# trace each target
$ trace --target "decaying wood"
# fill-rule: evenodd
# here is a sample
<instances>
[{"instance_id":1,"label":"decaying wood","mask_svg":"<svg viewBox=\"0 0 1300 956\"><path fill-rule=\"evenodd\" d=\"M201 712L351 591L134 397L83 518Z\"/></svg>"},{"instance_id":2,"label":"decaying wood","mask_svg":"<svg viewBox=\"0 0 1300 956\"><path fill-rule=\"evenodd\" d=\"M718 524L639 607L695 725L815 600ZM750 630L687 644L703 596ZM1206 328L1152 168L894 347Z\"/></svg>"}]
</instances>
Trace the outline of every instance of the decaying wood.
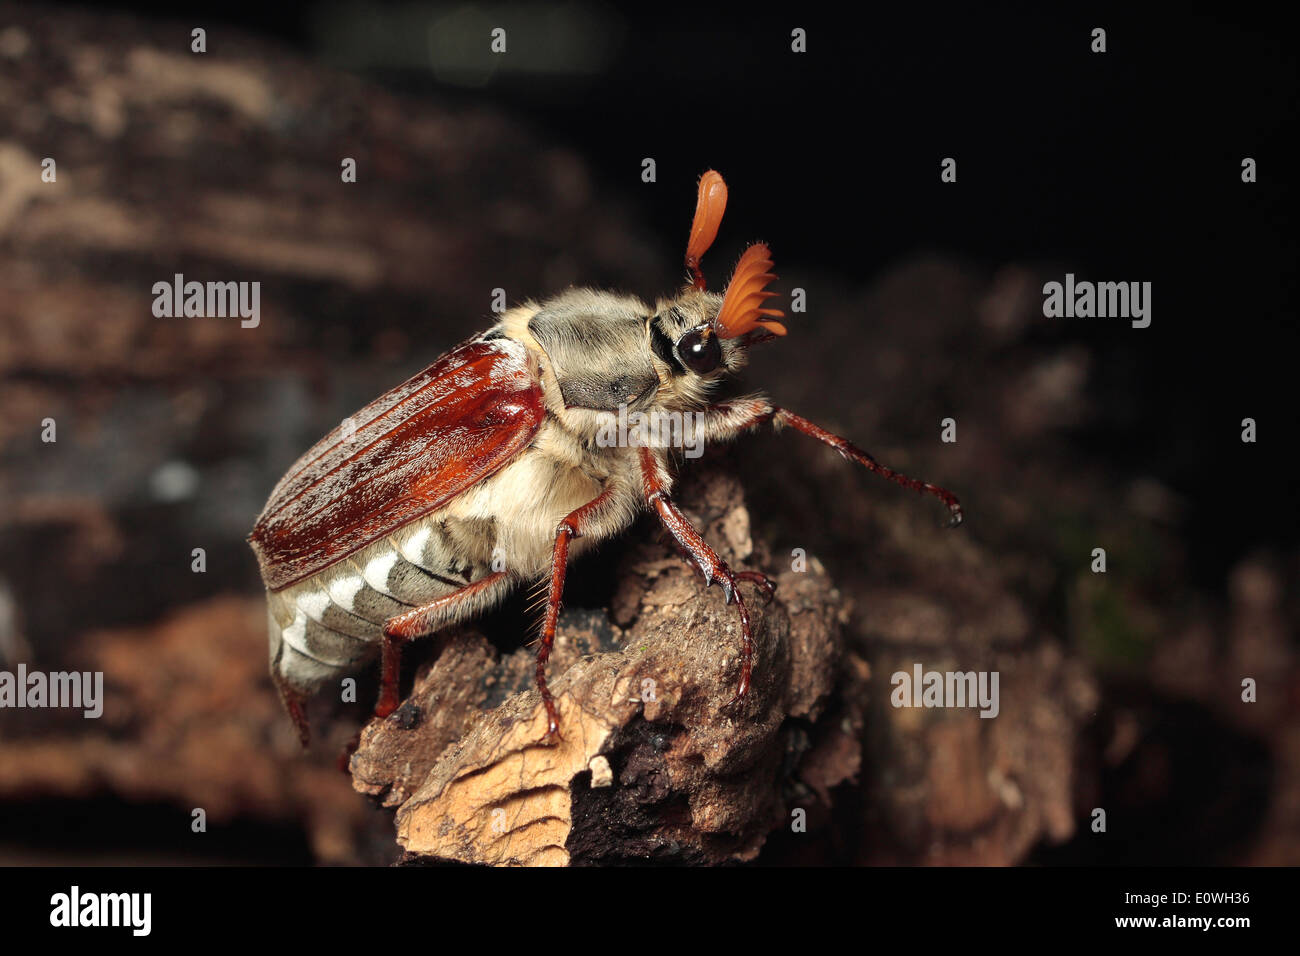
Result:
<instances>
[{"instance_id":1,"label":"decaying wood","mask_svg":"<svg viewBox=\"0 0 1300 956\"><path fill-rule=\"evenodd\" d=\"M717 588L707 590L647 524L644 539L621 570L612 619L600 610L564 614L549 673L561 719L562 740L544 745L545 713L531 683L532 649L497 657L482 637L467 632L454 635L395 715L367 726L352 765L356 787L397 807L397 838L410 860L428 859L500 864L582 864L636 861L714 863L755 858L768 833L790 817L789 796L825 802L829 788L857 773L859 715L830 707L842 652L843 603L819 564L775 574L777 597L770 605L745 585L757 644L753 687L744 702L730 705L739 673L739 624ZM721 554L736 567L775 569L751 544L741 486L731 475L714 470L694 485L682 504Z\"/></svg>"}]
</instances>

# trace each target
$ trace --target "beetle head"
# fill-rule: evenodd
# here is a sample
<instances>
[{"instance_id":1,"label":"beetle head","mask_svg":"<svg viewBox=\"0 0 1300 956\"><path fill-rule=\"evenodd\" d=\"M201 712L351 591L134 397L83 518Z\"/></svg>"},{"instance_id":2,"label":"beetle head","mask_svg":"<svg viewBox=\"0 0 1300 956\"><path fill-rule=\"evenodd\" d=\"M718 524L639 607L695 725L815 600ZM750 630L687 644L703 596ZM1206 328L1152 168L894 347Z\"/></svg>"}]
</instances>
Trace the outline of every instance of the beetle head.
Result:
<instances>
[{"instance_id":1,"label":"beetle head","mask_svg":"<svg viewBox=\"0 0 1300 956\"><path fill-rule=\"evenodd\" d=\"M719 334L715 320L723 304L723 296L689 288L672 300L661 300L645 325L661 384L661 404L683 408L692 408L704 405L712 387L727 375L737 373L747 363L744 348L736 338L728 339Z\"/></svg>"},{"instance_id":2,"label":"beetle head","mask_svg":"<svg viewBox=\"0 0 1300 956\"><path fill-rule=\"evenodd\" d=\"M745 349L754 344L784 335L787 329L778 321L783 312L765 307L766 300L778 294L765 288L776 276L771 273L772 262L767 245L756 242L743 253L723 295L707 293L699 261L715 239L726 206L727 186L717 171L709 170L700 179L696 209L687 246L686 266L694 278L675 299L659 302L647 326L662 384L662 399L674 394L677 405L691 407L704 404L711 386L724 376L738 371L745 365Z\"/></svg>"},{"instance_id":3,"label":"beetle head","mask_svg":"<svg viewBox=\"0 0 1300 956\"><path fill-rule=\"evenodd\" d=\"M544 303L528 320L528 331L550 359L549 374L555 377L549 404L577 431L596 427L609 412L642 410L652 404L682 410L703 407L714 384L744 367L747 347L785 334L781 311L765 307L766 300L778 294L765 288L775 278L767 245L754 243L743 253L723 294L707 293L698 262L714 241L726 206L727 188L719 173L710 170L701 177L696 210L687 246L686 263L694 278L675 298L660 301L651 313L634 297L574 288Z\"/></svg>"}]
</instances>

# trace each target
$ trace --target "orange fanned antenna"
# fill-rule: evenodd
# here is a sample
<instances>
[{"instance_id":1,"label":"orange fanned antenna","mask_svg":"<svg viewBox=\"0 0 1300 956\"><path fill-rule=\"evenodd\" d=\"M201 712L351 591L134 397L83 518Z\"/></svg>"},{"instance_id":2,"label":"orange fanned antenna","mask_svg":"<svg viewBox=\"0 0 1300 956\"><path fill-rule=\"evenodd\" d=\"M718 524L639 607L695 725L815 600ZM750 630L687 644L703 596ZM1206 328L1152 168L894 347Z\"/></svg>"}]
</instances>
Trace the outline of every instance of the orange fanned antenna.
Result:
<instances>
[{"instance_id":1,"label":"orange fanned antenna","mask_svg":"<svg viewBox=\"0 0 1300 956\"><path fill-rule=\"evenodd\" d=\"M686 256L686 266L692 274L694 287L701 290L705 289L705 282L699 266L700 260L715 240L725 210L728 194L726 185L720 174L713 170L708 170L702 176L699 183L697 204L688 241Z\"/></svg>"},{"instance_id":2,"label":"orange fanned antenna","mask_svg":"<svg viewBox=\"0 0 1300 956\"><path fill-rule=\"evenodd\" d=\"M748 248L741 256L726 291L715 325L721 338L734 338L760 327L770 333L778 336L787 334L784 325L773 320L784 316L780 310L763 308L763 302L779 293L766 290L766 286L777 277L769 271L773 264L767 244L757 243Z\"/></svg>"}]
</instances>

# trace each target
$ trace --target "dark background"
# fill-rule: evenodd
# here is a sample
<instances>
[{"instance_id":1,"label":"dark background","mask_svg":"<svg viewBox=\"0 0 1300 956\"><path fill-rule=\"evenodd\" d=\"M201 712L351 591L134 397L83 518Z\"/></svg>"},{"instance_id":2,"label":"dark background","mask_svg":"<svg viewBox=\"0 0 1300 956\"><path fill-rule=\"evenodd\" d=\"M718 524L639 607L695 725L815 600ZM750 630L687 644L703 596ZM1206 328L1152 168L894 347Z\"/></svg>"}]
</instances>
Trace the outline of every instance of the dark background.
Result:
<instances>
[{"instance_id":1,"label":"dark background","mask_svg":"<svg viewBox=\"0 0 1300 956\"><path fill-rule=\"evenodd\" d=\"M1297 418L1290 375L1298 349L1292 126L1298 109L1296 46L1251 11L1058 10L822 11L804 4L797 11L663 4L553 5L575 22L599 10L608 65L590 76L498 75L477 89L448 85L419 67L420 37L401 26L426 22L420 4L198 5L187 16L197 24L225 22L275 37L312 56L363 72L403 91L507 110L515 121L575 148L605 186L632 202L637 219L659 236L683 234L683 207L652 188L638 189L641 157L654 156L660 184L695 180L703 166L724 170L734 200L710 261L714 283L751 237L769 240L784 271L816 267L866 280L907 255L936 251L989 267L1013 260L1051 261L1081 279L1153 282L1154 324L1142 331L1116 320L1045 321L1037 334L1082 338L1098 355L1094 397L1103 413L1074 439L1131 472L1156 474L1190 499L1195 580L1213 588L1236 558L1256 544L1296 541L1297 499L1285 491ZM1255 447L1206 439L1239 433L1242 417L1256 418L1262 439ZM666 267L634 292L649 296L668 288L677 275ZM791 25L807 29L811 54L789 54ZM958 159L958 184L940 183L939 160ZM1239 177L1245 155L1258 161L1258 183L1246 186ZM1108 53L1090 53L1092 28L1107 29ZM121 6L138 14L170 12L163 4ZM355 26L377 18L383 31Z\"/></svg>"}]
</instances>

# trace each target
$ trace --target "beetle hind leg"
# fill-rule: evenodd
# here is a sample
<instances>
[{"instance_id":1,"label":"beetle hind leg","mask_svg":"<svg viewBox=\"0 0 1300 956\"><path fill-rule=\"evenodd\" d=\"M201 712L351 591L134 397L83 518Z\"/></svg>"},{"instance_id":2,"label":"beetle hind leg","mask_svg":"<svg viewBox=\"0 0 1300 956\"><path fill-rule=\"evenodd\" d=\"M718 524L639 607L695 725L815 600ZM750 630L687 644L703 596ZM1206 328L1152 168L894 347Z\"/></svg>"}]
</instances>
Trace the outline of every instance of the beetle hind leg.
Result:
<instances>
[{"instance_id":1,"label":"beetle hind leg","mask_svg":"<svg viewBox=\"0 0 1300 956\"><path fill-rule=\"evenodd\" d=\"M307 749L310 742L310 729L306 711L307 696L293 687L274 665L271 672L272 680L278 692L285 710L293 722L303 749Z\"/></svg>"},{"instance_id":2,"label":"beetle hind leg","mask_svg":"<svg viewBox=\"0 0 1300 956\"><path fill-rule=\"evenodd\" d=\"M426 636L456 621L461 620L489 607L503 596L511 582L505 571L494 571L484 577L453 592L390 618L383 627L381 690L374 712L376 717L385 718L396 709L400 700L399 682L402 645L411 640Z\"/></svg>"}]
</instances>

